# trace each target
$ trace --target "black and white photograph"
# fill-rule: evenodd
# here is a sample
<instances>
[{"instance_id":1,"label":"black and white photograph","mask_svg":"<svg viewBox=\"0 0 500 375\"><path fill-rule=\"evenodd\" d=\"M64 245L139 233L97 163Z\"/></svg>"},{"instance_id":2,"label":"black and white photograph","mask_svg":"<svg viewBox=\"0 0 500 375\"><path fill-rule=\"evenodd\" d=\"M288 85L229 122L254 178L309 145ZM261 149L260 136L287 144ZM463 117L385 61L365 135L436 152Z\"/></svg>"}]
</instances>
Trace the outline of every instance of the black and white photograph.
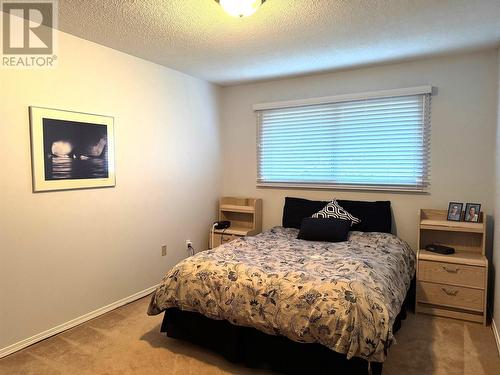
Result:
<instances>
[{"instance_id":1,"label":"black and white photograph","mask_svg":"<svg viewBox=\"0 0 500 375\"><path fill-rule=\"evenodd\" d=\"M465 214L465 218L463 219L467 222L475 222L475 223L479 222L479 218L481 206L481 204L475 203L466 203Z\"/></svg>"},{"instance_id":2,"label":"black and white photograph","mask_svg":"<svg viewBox=\"0 0 500 375\"><path fill-rule=\"evenodd\" d=\"M85 123L52 119L43 119L43 123L45 179L50 180L73 179L84 179L107 178L108 174L107 141L107 129L105 125Z\"/></svg>"},{"instance_id":3,"label":"black and white photograph","mask_svg":"<svg viewBox=\"0 0 500 375\"><path fill-rule=\"evenodd\" d=\"M461 219L462 210L463 206L463 203L454 202L450 202L449 205L447 219L449 221L460 221Z\"/></svg>"},{"instance_id":4,"label":"black and white photograph","mask_svg":"<svg viewBox=\"0 0 500 375\"><path fill-rule=\"evenodd\" d=\"M113 118L106 116L94 115L82 113L31 107L32 152L33 162L33 174L34 190L39 191L114 186L114 179Z\"/></svg>"}]
</instances>

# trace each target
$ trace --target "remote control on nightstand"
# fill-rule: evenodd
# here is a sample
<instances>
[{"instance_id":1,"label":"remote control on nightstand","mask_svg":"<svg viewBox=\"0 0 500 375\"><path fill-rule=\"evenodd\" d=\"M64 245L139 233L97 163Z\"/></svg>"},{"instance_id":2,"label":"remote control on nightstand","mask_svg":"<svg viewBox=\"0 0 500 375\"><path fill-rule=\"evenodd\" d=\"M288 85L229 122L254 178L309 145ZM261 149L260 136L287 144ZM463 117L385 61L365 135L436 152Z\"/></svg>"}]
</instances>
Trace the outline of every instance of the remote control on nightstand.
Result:
<instances>
[{"instance_id":1,"label":"remote control on nightstand","mask_svg":"<svg viewBox=\"0 0 500 375\"><path fill-rule=\"evenodd\" d=\"M434 244L430 244L425 247L426 250L432 252L441 254L446 255L453 254L455 253L455 249L454 248L442 245Z\"/></svg>"}]
</instances>

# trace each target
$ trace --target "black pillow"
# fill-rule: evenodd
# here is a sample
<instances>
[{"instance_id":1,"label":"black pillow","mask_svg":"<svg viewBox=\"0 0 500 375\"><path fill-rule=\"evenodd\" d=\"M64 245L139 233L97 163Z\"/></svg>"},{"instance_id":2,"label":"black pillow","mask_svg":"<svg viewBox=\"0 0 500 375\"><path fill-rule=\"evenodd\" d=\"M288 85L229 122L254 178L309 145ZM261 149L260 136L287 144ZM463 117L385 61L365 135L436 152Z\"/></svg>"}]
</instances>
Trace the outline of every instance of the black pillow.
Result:
<instances>
[{"instance_id":1,"label":"black pillow","mask_svg":"<svg viewBox=\"0 0 500 375\"><path fill-rule=\"evenodd\" d=\"M372 202L345 200L336 200L348 212L362 221L352 226L351 230L355 231L372 232L380 232L391 233L392 224L391 201L378 201ZM286 197L283 212L283 218L282 223L283 227L288 227L300 229L303 218L311 216L323 208L329 201L314 201L301 198Z\"/></svg>"},{"instance_id":2,"label":"black pillow","mask_svg":"<svg viewBox=\"0 0 500 375\"><path fill-rule=\"evenodd\" d=\"M310 217L317 212L323 208L328 202L319 201L315 201L299 198L290 197L286 197L283 213L282 227L295 228L300 229L303 218Z\"/></svg>"},{"instance_id":3,"label":"black pillow","mask_svg":"<svg viewBox=\"0 0 500 375\"><path fill-rule=\"evenodd\" d=\"M351 228L351 221L342 219L332 218L315 218L307 217L302 220L300 231L297 238L305 240L314 241L341 242L347 240L349 231Z\"/></svg>"},{"instance_id":4,"label":"black pillow","mask_svg":"<svg viewBox=\"0 0 500 375\"><path fill-rule=\"evenodd\" d=\"M390 201L376 201L372 202L345 200L337 200L338 203L347 211L352 215L360 219L361 223L355 224L351 227L351 231L374 232L378 232L391 233L392 224L391 203Z\"/></svg>"}]
</instances>

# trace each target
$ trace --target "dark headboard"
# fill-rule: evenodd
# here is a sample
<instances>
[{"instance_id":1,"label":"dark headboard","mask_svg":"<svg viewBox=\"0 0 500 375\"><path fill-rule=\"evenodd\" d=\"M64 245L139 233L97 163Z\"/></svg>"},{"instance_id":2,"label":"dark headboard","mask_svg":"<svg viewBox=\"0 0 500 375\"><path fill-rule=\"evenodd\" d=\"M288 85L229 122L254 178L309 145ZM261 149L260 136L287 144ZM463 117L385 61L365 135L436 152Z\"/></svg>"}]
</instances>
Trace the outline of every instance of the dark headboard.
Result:
<instances>
[{"instance_id":1,"label":"dark headboard","mask_svg":"<svg viewBox=\"0 0 500 375\"><path fill-rule=\"evenodd\" d=\"M351 229L356 231L371 232L380 232L391 233L392 225L391 201L374 201L370 202L366 201L340 200L336 201L346 210L353 215L362 221L358 224L353 225ZM312 216L315 213L323 208L329 201L314 201L301 198L286 197L283 212L282 226L286 227L290 227L299 229L303 218Z\"/></svg>"}]
</instances>

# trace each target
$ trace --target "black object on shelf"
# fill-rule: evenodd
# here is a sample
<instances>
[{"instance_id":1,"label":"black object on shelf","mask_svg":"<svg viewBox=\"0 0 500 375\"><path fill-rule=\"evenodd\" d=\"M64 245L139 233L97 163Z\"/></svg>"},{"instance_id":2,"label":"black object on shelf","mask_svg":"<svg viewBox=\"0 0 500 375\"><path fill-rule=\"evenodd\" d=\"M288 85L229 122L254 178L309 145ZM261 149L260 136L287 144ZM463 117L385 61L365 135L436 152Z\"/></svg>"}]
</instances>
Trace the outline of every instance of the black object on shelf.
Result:
<instances>
[{"instance_id":1,"label":"black object on shelf","mask_svg":"<svg viewBox=\"0 0 500 375\"><path fill-rule=\"evenodd\" d=\"M230 221L219 221L214 223L214 229L219 230L226 229L230 227Z\"/></svg>"},{"instance_id":2,"label":"black object on shelf","mask_svg":"<svg viewBox=\"0 0 500 375\"><path fill-rule=\"evenodd\" d=\"M447 255L453 254L455 253L455 249L451 247L446 246L437 244L430 244L425 247L426 250L432 252L440 254Z\"/></svg>"}]
</instances>

